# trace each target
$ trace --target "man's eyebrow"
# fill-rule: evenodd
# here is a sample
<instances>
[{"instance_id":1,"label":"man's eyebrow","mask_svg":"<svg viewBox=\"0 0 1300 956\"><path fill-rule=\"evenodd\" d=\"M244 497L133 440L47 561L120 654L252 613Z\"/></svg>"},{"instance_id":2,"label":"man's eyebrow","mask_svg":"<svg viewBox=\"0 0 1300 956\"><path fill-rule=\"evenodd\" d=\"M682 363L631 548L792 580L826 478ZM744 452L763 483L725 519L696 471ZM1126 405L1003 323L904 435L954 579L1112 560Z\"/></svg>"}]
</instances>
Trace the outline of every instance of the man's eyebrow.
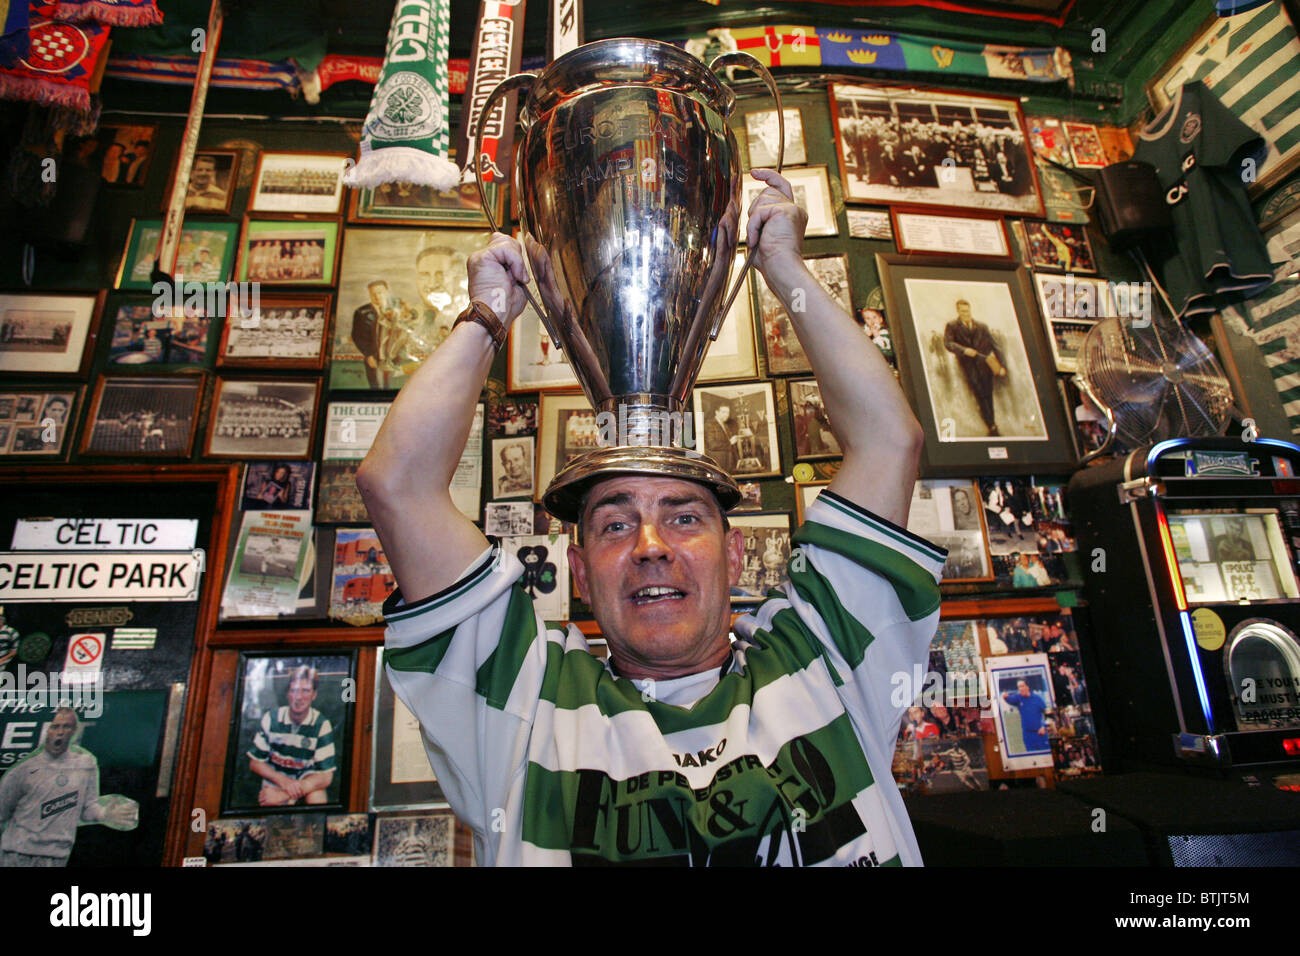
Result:
<instances>
[{"instance_id":1,"label":"man's eyebrow","mask_svg":"<svg viewBox=\"0 0 1300 956\"><path fill-rule=\"evenodd\" d=\"M632 500L632 495L627 492L614 492L603 497L596 501L591 507L588 513L591 514L603 507L614 506L619 506L627 504Z\"/></svg>"},{"instance_id":2,"label":"man's eyebrow","mask_svg":"<svg viewBox=\"0 0 1300 956\"><path fill-rule=\"evenodd\" d=\"M662 498L659 502L661 506L676 507L705 502L705 497L701 494L688 494L684 495Z\"/></svg>"}]
</instances>

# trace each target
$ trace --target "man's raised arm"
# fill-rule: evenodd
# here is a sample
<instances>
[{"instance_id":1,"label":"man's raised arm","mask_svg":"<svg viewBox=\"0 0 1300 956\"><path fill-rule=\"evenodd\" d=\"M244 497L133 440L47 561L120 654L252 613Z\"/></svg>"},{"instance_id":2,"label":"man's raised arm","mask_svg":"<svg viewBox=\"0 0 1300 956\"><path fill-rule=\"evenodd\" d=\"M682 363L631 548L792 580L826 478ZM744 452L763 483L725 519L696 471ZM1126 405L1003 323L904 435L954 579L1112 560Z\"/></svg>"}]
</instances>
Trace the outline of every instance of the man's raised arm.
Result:
<instances>
[{"instance_id":1,"label":"man's raised arm","mask_svg":"<svg viewBox=\"0 0 1300 956\"><path fill-rule=\"evenodd\" d=\"M474 321L459 324L402 388L357 475L357 484L404 599L410 604L450 585L488 545L481 531L453 504L449 487L467 439L479 398L494 356L493 342L486 329ZM490 306L507 328L523 309L526 270L516 241L497 233L488 246L469 257L469 297Z\"/></svg>"},{"instance_id":2,"label":"man's raised arm","mask_svg":"<svg viewBox=\"0 0 1300 956\"><path fill-rule=\"evenodd\" d=\"M803 262L801 249L806 213L794 204L789 184L773 171L759 169L751 174L770 185L756 199L748 221L748 243L758 242L755 264L789 314L798 338L814 369L830 425L843 451L843 462L829 489L899 526L905 525L924 435L886 360L866 334L823 287Z\"/></svg>"}]
</instances>

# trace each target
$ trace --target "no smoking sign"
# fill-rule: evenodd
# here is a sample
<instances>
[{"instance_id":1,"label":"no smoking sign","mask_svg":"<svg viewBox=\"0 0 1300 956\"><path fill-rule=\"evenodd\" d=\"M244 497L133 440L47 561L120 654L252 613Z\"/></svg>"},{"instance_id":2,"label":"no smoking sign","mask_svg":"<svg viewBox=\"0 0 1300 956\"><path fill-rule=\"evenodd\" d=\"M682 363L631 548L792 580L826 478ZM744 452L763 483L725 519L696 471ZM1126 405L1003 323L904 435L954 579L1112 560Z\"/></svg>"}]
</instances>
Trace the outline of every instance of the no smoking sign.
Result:
<instances>
[{"instance_id":1,"label":"no smoking sign","mask_svg":"<svg viewBox=\"0 0 1300 956\"><path fill-rule=\"evenodd\" d=\"M93 681L101 671L104 652L107 642L105 633L77 633L70 635L64 665L64 680L68 682L77 681Z\"/></svg>"}]
</instances>

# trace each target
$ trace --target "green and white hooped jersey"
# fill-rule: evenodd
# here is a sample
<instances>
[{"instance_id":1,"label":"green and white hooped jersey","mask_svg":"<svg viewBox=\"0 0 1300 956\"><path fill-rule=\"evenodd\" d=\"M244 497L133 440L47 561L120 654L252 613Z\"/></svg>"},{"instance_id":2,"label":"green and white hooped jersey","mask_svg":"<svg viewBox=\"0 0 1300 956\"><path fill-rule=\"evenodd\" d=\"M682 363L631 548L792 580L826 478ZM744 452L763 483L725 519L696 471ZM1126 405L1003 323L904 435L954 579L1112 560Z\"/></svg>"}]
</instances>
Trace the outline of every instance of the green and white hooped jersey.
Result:
<instances>
[{"instance_id":1,"label":"green and white hooped jersey","mask_svg":"<svg viewBox=\"0 0 1300 956\"><path fill-rule=\"evenodd\" d=\"M518 580L524 567L494 546L453 587L408 606L395 591L386 604L386 670L397 694L422 723L430 760L453 809L473 830L480 864L920 865L914 834L891 774L893 748L903 711L914 695L894 693L896 674L913 681L914 667L925 668L938 617L944 550L824 490L793 539L803 559L790 564L788 584L736 623L731 663L721 670L653 684L620 678L590 653L579 630L547 631Z\"/></svg>"}]
</instances>

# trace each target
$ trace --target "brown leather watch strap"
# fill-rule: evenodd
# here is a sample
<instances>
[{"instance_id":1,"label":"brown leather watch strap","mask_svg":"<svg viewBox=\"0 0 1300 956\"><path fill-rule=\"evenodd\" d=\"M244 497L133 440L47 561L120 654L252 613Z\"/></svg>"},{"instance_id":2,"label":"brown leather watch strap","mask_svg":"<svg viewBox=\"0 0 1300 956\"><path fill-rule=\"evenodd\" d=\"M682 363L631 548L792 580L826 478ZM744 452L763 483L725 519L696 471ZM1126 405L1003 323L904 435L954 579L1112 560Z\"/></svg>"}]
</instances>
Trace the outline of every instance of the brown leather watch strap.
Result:
<instances>
[{"instance_id":1,"label":"brown leather watch strap","mask_svg":"<svg viewBox=\"0 0 1300 956\"><path fill-rule=\"evenodd\" d=\"M463 322L470 321L481 325L488 333L494 344L495 350L499 352L505 343L507 336L507 329L493 310L480 300L472 300L469 306L461 313L453 324L453 329Z\"/></svg>"}]
</instances>

